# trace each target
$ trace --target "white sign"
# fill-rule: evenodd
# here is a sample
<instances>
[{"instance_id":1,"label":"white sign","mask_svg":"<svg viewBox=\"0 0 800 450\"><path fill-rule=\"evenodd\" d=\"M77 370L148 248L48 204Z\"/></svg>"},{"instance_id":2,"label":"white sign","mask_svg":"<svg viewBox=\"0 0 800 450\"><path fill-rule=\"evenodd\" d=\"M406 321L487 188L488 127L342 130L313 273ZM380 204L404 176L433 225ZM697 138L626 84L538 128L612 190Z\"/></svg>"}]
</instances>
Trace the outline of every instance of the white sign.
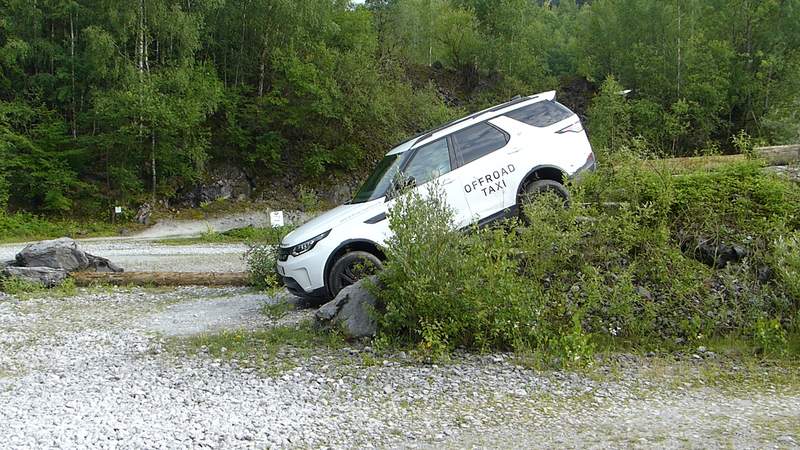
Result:
<instances>
[{"instance_id":1,"label":"white sign","mask_svg":"<svg viewBox=\"0 0 800 450\"><path fill-rule=\"evenodd\" d=\"M121 214L122 212L122 208L121 206L117 206L114 208L114 212L117 214Z\"/></svg>"},{"instance_id":2,"label":"white sign","mask_svg":"<svg viewBox=\"0 0 800 450\"><path fill-rule=\"evenodd\" d=\"M274 212L270 212L270 223L272 227L280 227L284 226L284 216L283 211L272 211Z\"/></svg>"}]
</instances>

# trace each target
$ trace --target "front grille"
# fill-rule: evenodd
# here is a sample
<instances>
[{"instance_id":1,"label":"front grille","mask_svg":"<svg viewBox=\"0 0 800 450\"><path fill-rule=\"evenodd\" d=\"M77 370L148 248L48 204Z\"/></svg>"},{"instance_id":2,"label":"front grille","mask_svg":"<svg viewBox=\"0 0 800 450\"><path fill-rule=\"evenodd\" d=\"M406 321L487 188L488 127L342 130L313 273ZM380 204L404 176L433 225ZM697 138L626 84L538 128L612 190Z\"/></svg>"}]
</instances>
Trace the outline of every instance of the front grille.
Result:
<instances>
[{"instance_id":1,"label":"front grille","mask_svg":"<svg viewBox=\"0 0 800 450\"><path fill-rule=\"evenodd\" d=\"M278 252L277 259L282 262L286 261L291 252L292 248L290 247L288 248L278 247Z\"/></svg>"}]
</instances>

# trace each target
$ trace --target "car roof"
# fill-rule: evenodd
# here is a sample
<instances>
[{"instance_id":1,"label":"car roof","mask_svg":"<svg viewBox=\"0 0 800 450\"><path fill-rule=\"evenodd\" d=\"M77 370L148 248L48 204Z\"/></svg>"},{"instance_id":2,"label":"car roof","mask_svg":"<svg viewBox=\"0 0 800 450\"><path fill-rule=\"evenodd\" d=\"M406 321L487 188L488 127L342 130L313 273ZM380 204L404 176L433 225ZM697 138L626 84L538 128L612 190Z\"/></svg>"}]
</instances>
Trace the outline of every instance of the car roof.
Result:
<instances>
[{"instance_id":1,"label":"car roof","mask_svg":"<svg viewBox=\"0 0 800 450\"><path fill-rule=\"evenodd\" d=\"M419 144L420 145L430 142L464 128L486 121L522 107L541 101L551 101L555 99L556 91L545 92L525 97L517 97L508 102L500 104L466 116L445 124L439 127L424 132L392 148L387 154L387 156L403 153Z\"/></svg>"}]
</instances>

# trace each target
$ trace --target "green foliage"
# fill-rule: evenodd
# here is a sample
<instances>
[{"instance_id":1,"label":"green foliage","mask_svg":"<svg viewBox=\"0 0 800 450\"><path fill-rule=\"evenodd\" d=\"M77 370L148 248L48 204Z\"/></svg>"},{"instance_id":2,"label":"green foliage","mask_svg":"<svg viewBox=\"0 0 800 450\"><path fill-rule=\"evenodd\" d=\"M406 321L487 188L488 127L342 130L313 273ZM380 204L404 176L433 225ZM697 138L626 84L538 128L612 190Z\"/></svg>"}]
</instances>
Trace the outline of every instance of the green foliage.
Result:
<instances>
[{"instance_id":1,"label":"green foliage","mask_svg":"<svg viewBox=\"0 0 800 450\"><path fill-rule=\"evenodd\" d=\"M556 198L541 195L523 209L531 225L521 228L514 222L495 228L474 230L466 234L452 229L450 212L435 191L426 199L413 193L399 198L389 217L395 235L387 244L387 264L381 276L386 288L380 294L386 310L380 321L381 342L415 346L425 355L439 359L455 348L502 349L537 353L546 364L575 366L588 363L598 342L613 342L643 348L670 349L682 343L695 346L711 338L731 335L752 336L753 342L768 355L785 347L800 305L796 298L798 187L762 171L748 160L712 171L673 176L659 167L647 168L623 150L572 189L574 202L565 209ZM746 258L721 266L707 265L696 259L696 248L686 245L687 235L715 244L739 245L745 248ZM769 267L777 276L769 279L762 276Z\"/></svg>"},{"instance_id":2,"label":"green foliage","mask_svg":"<svg viewBox=\"0 0 800 450\"><path fill-rule=\"evenodd\" d=\"M308 188L304 185L301 185L299 189L299 199L302 210L310 212L318 211L320 206L320 200L314 191Z\"/></svg>"},{"instance_id":3,"label":"green foliage","mask_svg":"<svg viewBox=\"0 0 800 450\"><path fill-rule=\"evenodd\" d=\"M79 0L67 2L3 2L0 12L0 208L63 216L97 216L111 205L135 206L152 196L169 201L198 182L212 165L223 163L241 166L252 180L285 178L315 187L332 175L358 179L395 143L462 114L523 94L559 88L559 99L582 115L588 112L590 136L600 151L647 145L653 154L674 156L749 151L755 143L793 143L800 139L800 0L758 2L709 0L654 2L650 0L541 1L511 0L380 0L357 6L345 1L291 0L256 0L244 2L147 0L110 6L101 0ZM616 94L625 88L633 91L627 100Z\"/></svg>"},{"instance_id":4,"label":"green foliage","mask_svg":"<svg viewBox=\"0 0 800 450\"><path fill-rule=\"evenodd\" d=\"M276 270L277 245L273 244L252 244L245 254L251 285L260 290L267 290L279 286L280 284Z\"/></svg>"},{"instance_id":5,"label":"green foliage","mask_svg":"<svg viewBox=\"0 0 800 450\"><path fill-rule=\"evenodd\" d=\"M789 294L793 297L796 302L800 302L800 232L795 231L794 233L784 236L780 236L773 242L773 260L772 264L780 279Z\"/></svg>"},{"instance_id":6,"label":"green foliage","mask_svg":"<svg viewBox=\"0 0 800 450\"><path fill-rule=\"evenodd\" d=\"M0 212L0 242L19 242L66 237L78 238L87 237L104 236L116 234L117 230L110 224L102 222L78 221L65 219L55 220L45 218L27 213L20 213L8 214Z\"/></svg>"},{"instance_id":7,"label":"green foliage","mask_svg":"<svg viewBox=\"0 0 800 450\"><path fill-rule=\"evenodd\" d=\"M593 146L598 149L613 150L628 144L631 137L631 109L623 94L623 88L612 75L603 82L599 93L593 100L588 112L591 127L590 132L592 139Z\"/></svg>"},{"instance_id":8,"label":"green foliage","mask_svg":"<svg viewBox=\"0 0 800 450\"><path fill-rule=\"evenodd\" d=\"M344 342L340 336L332 333L320 333L310 321L303 321L298 324L289 326L277 326L255 331L243 329L232 331L226 331L216 334L203 334L172 341L173 349L206 354L214 358L234 359L242 366L263 369L267 374L276 375L292 368L292 362L287 361L286 357L278 357L278 353L286 348L297 349L309 349L323 347L334 349L341 348Z\"/></svg>"},{"instance_id":9,"label":"green foliage","mask_svg":"<svg viewBox=\"0 0 800 450\"><path fill-rule=\"evenodd\" d=\"M39 283L29 281L24 279L11 277L13 278L5 278L0 281L0 290L8 295L17 296L24 296L44 292L45 288Z\"/></svg>"},{"instance_id":10,"label":"green foliage","mask_svg":"<svg viewBox=\"0 0 800 450\"><path fill-rule=\"evenodd\" d=\"M68 278L55 288L47 288L40 283L28 281L20 278L2 278L0 281L0 291L20 299L27 299L39 297L47 297L60 298L74 296L77 292L76 284L72 278Z\"/></svg>"},{"instance_id":11,"label":"green foliage","mask_svg":"<svg viewBox=\"0 0 800 450\"><path fill-rule=\"evenodd\" d=\"M786 352L788 343L787 334L782 325L780 319L767 319L760 317L755 321L753 333L755 341L762 353L768 355L780 355Z\"/></svg>"},{"instance_id":12,"label":"green foliage","mask_svg":"<svg viewBox=\"0 0 800 450\"><path fill-rule=\"evenodd\" d=\"M262 229L246 228L236 232L234 236L242 237L247 236L250 243L249 248L245 254L251 285L262 290L272 289L281 286L276 270L277 248L282 238L291 231L292 227L279 227L277 228Z\"/></svg>"}]
</instances>

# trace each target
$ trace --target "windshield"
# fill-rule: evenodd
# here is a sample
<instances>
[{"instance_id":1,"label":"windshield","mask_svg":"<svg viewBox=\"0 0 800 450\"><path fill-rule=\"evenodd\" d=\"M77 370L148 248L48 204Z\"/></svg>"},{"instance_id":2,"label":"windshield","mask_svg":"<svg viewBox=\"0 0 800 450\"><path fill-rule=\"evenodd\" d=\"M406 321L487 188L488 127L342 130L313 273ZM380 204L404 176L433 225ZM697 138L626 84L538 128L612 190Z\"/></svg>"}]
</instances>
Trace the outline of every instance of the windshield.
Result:
<instances>
[{"instance_id":1,"label":"windshield","mask_svg":"<svg viewBox=\"0 0 800 450\"><path fill-rule=\"evenodd\" d=\"M377 166L373 172L358 191L350 203L361 203L374 200L384 196L389 188L404 159L403 156L409 152L400 154L387 155Z\"/></svg>"}]
</instances>

